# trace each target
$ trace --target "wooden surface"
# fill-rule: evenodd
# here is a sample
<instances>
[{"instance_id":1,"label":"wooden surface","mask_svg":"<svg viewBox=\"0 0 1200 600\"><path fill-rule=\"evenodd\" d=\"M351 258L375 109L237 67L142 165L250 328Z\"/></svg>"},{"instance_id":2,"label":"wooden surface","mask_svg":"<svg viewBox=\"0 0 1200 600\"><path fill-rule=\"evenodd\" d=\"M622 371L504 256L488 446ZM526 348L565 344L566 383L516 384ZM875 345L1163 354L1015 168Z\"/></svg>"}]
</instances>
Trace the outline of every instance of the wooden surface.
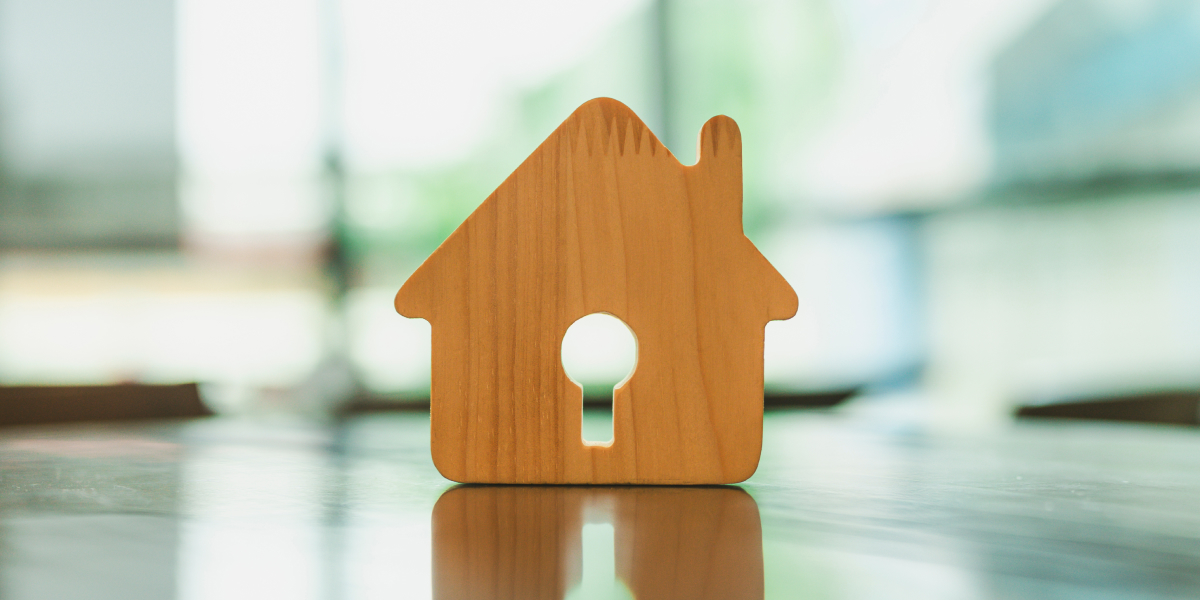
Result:
<instances>
[{"instance_id":1,"label":"wooden surface","mask_svg":"<svg viewBox=\"0 0 1200 600\"><path fill-rule=\"evenodd\" d=\"M708 121L700 131L698 164L683 167L628 108L612 99L598 99L581 106L466 220L410 278L396 296L395 307L404 316L428 319L432 326L432 446L435 465L444 476L458 482L708 484L739 482L753 474L760 454L763 395L763 335L767 321L790 318L798 308L796 294L743 234L741 140L735 121L721 115ZM582 389L565 374L561 362L561 341L568 327L579 318L597 312L612 314L629 326L637 339L638 361L632 376L614 390L613 442L586 446L581 432Z\"/></svg>"},{"instance_id":2,"label":"wooden surface","mask_svg":"<svg viewBox=\"0 0 1200 600\"><path fill-rule=\"evenodd\" d=\"M275 420L0 427L0 597L5 600L298 599L354 600L447 598L465 586L486 591L521 577L550 580L556 568L562 580L524 600L564 600L562 589L606 571L645 600L704 596L720 580L729 598L844 600L1071 600L1191 600L1200 596L1200 428L1067 422L1020 424L1009 429L966 435L938 434L882 417L868 418L851 405L841 412L766 413L761 468L731 498L712 498L708 487L672 487L668 496L641 486L545 488L505 486L455 488L435 471L428 452L429 417L418 413L368 416L332 428ZM743 548L736 561L700 556L708 548ZM606 547L589 546L591 533L608 523L613 529ZM562 534L572 543L534 545ZM463 579L448 583L442 575L458 571ZM531 530L529 524L546 522L549 530ZM466 545L471 554L448 551ZM576 587L564 599L581 598Z\"/></svg>"}]
</instances>

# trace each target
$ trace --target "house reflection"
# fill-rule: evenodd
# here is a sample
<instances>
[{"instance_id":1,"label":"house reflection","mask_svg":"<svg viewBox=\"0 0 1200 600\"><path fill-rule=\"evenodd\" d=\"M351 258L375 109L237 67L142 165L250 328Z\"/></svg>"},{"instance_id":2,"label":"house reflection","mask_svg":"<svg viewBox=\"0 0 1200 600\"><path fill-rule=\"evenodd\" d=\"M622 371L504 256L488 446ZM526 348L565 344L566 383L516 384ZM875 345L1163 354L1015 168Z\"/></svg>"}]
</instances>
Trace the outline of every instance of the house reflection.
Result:
<instances>
[{"instance_id":1,"label":"house reflection","mask_svg":"<svg viewBox=\"0 0 1200 600\"><path fill-rule=\"evenodd\" d=\"M458 486L445 492L435 506L432 519L433 591L434 599L560 599L593 596L586 590L607 561L617 581L638 600L683 599L760 600L764 597L762 538L758 506L748 493L737 487L606 487ZM605 543L596 543L597 524L611 524L611 557L595 556L596 548L605 549Z\"/></svg>"}]
</instances>

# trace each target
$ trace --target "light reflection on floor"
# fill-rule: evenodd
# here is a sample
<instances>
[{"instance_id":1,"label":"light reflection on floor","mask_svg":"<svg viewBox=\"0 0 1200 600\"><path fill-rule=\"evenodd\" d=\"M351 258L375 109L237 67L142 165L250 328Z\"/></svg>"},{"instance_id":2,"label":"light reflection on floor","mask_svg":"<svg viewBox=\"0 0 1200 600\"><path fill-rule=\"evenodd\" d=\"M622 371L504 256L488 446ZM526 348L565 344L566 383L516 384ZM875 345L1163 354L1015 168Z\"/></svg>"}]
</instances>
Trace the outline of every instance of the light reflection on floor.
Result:
<instances>
[{"instance_id":1,"label":"light reflection on floor","mask_svg":"<svg viewBox=\"0 0 1200 600\"><path fill-rule=\"evenodd\" d=\"M568 592L565 600L632 600L633 595L618 577L615 561L615 529L611 523L588 523L583 526L581 534L582 555L581 562L581 578L579 584Z\"/></svg>"},{"instance_id":2,"label":"light reflection on floor","mask_svg":"<svg viewBox=\"0 0 1200 600\"><path fill-rule=\"evenodd\" d=\"M318 600L329 583L324 548L322 503L317 495L325 486L329 456L311 447L286 448L223 445L203 447L191 454L182 469L180 538L178 550L179 597L183 600L283 597L301 600Z\"/></svg>"}]
</instances>

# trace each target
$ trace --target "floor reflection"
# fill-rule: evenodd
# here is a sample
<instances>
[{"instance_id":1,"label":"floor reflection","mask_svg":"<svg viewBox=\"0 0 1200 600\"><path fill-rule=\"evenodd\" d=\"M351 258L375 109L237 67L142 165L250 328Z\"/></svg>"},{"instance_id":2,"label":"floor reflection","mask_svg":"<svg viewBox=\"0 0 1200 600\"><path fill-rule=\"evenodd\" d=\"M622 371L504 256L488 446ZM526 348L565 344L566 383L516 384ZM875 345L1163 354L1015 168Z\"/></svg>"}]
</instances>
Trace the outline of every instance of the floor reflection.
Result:
<instances>
[{"instance_id":1,"label":"floor reflection","mask_svg":"<svg viewBox=\"0 0 1200 600\"><path fill-rule=\"evenodd\" d=\"M435 599L542 599L635 597L639 600L684 599L761 600L764 596L762 538L758 507L750 495L738 487L671 488L649 487L592 488L576 487L458 486L444 493L433 510L433 590ZM602 581L605 570L612 573L616 580Z\"/></svg>"}]
</instances>

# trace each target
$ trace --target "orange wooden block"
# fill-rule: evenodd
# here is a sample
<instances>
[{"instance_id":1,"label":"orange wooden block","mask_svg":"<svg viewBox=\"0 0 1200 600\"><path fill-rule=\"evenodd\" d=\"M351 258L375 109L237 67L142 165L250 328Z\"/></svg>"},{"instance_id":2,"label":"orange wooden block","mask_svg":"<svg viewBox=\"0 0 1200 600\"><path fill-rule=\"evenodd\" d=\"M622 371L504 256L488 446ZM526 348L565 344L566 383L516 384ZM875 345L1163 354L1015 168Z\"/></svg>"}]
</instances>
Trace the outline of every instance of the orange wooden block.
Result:
<instances>
[{"instance_id":1,"label":"orange wooden block","mask_svg":"<svg viewBox=\"0 0 1200 600\"><path fill-rule=\"evenodd\" d=\"M790 318L797 310L796 293L744 235L742 228L742 154L739 128L730 117L714 116L700 130L698 164L682 166L627 106L604 97L584 104L550 135L413 274L396 295L395 307L404 316L427 319L432 325L431 421L433 463L446 478L463 483L564 483L708 484L741 482L755 471L761 453L764 331L767 321ZM562 370L561 343L567 328L577 319L601 311L623 320L637 337L638 359L634 374L614 390L612 443L586 445L581 434L582 389Z\"/></svg>"}]
</instances>

